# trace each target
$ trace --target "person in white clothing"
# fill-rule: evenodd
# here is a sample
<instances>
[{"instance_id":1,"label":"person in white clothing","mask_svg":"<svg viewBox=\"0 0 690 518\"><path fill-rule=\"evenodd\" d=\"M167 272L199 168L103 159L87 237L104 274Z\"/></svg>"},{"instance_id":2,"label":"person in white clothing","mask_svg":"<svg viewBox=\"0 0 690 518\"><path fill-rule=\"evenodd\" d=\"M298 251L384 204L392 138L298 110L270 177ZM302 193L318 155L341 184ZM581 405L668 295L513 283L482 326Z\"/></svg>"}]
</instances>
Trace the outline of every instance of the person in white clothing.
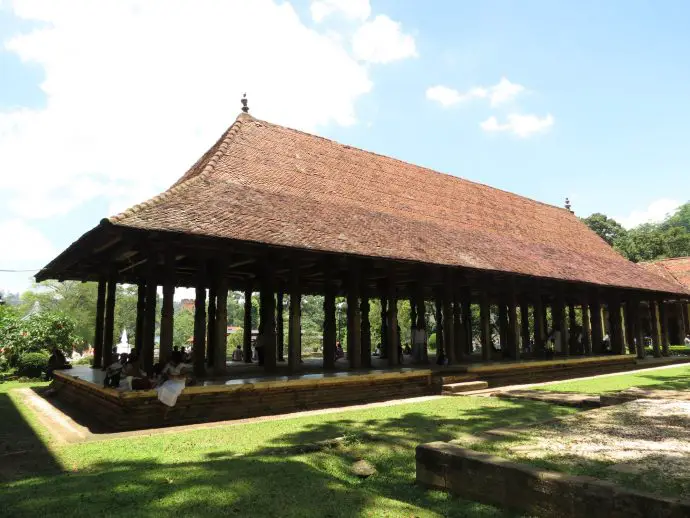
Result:
<instances>
[{"instance_id":1,"label":"person in white clothing","mask_svg":"<svg viewBox=\"0 0 690 518\"><path fill-rule=\"evenodd\" d=\"M182 357L180 351L173 351L170 360L165 366L161 373L163 382L157 387L158 398L166 407L166 415L170 408L175 406L177 399L184 389L186 384L186 377L185 372L190 366L182 361Z\"/></svg>"}]
</instances>

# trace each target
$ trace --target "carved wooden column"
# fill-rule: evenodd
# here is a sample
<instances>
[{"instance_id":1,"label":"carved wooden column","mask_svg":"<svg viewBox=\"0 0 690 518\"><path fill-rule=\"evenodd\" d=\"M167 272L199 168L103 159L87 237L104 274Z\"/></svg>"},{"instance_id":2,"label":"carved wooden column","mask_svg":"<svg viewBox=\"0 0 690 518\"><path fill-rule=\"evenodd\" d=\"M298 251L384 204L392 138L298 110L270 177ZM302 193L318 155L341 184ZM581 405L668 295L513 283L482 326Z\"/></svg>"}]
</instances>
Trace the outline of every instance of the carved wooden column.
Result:
<instances>
[{"instance_id":1,"label":"carved wooden column","mask_svg":"<svg viewBox=\"0 0 690 518\"><path fill-rule=\"evenodd\" d=\"M215 282L211 282L208 289L207 314L207 321L206 325L207 329L206 348L206 358L208 366L213 367L215 360L215 355L214 351L216 340L216 332L217 328L216 323L217 288ZM213 275L209 276L213 279Z\"/></svg>"},{"instance_id":2,"label":"carved wooden column","mask_svg":"<svg viewBox=\"0 0 690 518\"><path fill-rule=\"evenodd\" d=\"M520 304L521 335L521 340L522 350L525 350L525 347L529 345L530 341L529 311L529 307L527 302L523 300Z\"/></svg>"},{"instance_id":3,"label":"carved wooden column","mask_svg":"<svg viewBox=\"0 0 690 518\"><path fill-rule=\"evenodd\" d=\"M542 355L545 350L546 335L545 331L546 325L544 317L544 309L543 300L540 294L537 294L534 300L533 310L534 320L534 347L536 355Z\"/></svg>"},{"instance_id":4,"label":"carved wooden column","mask_svg":"<svg viewBox=\"0 0 690 518\"><path fill-rule=\"evenodd\" d=\"M102 365L103 368L107 368L114 360L112 355L112 351L114 344L114 313L116 294L116 288L117 284L114 276L109 276L106 291L106 302L104 320L104 332L102 356L103 360Z\"/></svg>"},{"instance_id":5,"label":"carved wooden column","mask_svg":"<svg viewBox=\"0 0 690 518\"><path fill-rule=\"evenodd\" d=\"M323 336L323 368L327 370L335 369L336 328L335 303L335 287L330 270L326 274L326 278L324 300L324 313Z\"/></svg>"},{"instance_id":6,"label":"carved wooden column","mask_svg":"<svg viewBox=\"0 0 690 518\"><path fill-rule=\"evenodd\" d=\"M463 360L466 354L466 350L467 348L465 343L466 335L461 317L461 304L457 296L454 296L453 303L453 321L454 341L456 362Z\"/></svg>"},{"instance_id":7,"label":"carved wooden column","mask_svg":"<svg viewBox=\"0 0 690 518\"><path fill-rule=\"evenodd\" d=\"M348 331L347 340L347 350L349 365L351 369L359 369L361 366L361 320L359 294L360 283L359 266L352 261L349 265L349 269L347 285L347 327Z\"/></svg>"},{"instance_id":8,"label":"carved wooden column","mask_svg":"<svg viewBox=\"0 0 690 518\"><path fill-rule=\"evenodd\" d=\"M140 281L137 286L137 300L135 330L135 346L137 353L141 356L143 345L145 312L146 308L145 304L146 298L146 285L144 281Z\"/></svg>"},{"instance_id":9,"label":"carved wooden column","mask_svg":"<svg viewBox=\"0 0 690 518\"><path fill-rule=\"evenodd\" d=\"M388 355L387 347L388 339L388 331L387 314L388 316L387 305L388 303L385 294L380 297L381 314L380 315L381 324L380 335L380 359L387 359ZM383 293L386 289L384 285L382 288L380 288Z\"/></svg>"},{"instance_id":10,"label":"carved wooden column","mask_svg":"<svg viewBox=\"0 0 690 518\"><path fill-rule=\"evenodd\" d=\"M283 320L284 302L284 294L282 290L277 291L276 304L276 332L277 354L278 361L285 362L284 353L284 324Z\"/></svg>"},{"instance_id":11,"label":"carved wooden column","mask_svg":"<svg viewBox=\"0 0 690 518\"><path fill-rule=\"evenodd\" d=\"M426 332L427 330L425 315L426 310L423 293L420 287L418 285L415 297L417 310L416 313L417 318L416 325L416 329L419 331L424 331L424 335L427 339L425 343L422 346L422 350L418 354L420 363L428 363L428 353L427 349L428 336Z\"/></svg>"},{"instance_id":12,"label":"carved wooden column","mask_svg":"<svg viewBox=\"0 0 690 518\"><path fill-rule=\"evenodd\" d=\"M366 368L370 368L372 364L371 359L371 328L369 315L370 309L368 290L363 285L361 295L360 309L361 319L361 365Z\"/></svg>"},{"instance_id":13,"label":"carved wooden column","mask_svg":"<svg viewBox=\"0 0 690 518\"><path fill-rule=\"evenodd\" d=\"M169 360L172 351L173 343L174 312L173 303L175 288L175 278L174 257L169 252L165 257L163 289L163 296L161 312L160 335L159 362L163 365Z\"/></svg>"},{"instance_id":14,"label":"carved wooden column","mask_svg":"<svg viewBox=\"0 0 690 518\"><path fill-rule=\"evenodd\" d=\"M569 350L571 354L579 355L581 353L579 349L579 345L577 342L577 325L575 307L574 303L570 302L567 304L568 316Z\"/></svg>"},{"instance_id":15,"label":"carved wooden column","mask_svg":"<svg viewBox=\"0 0 690 518\"><path fill-rule=\"evenodd\" d=\"M670 343L669 334L668 308L666 303L662 299L659 303L659 310L661 338L662 356L666 357L669 356L669 347Z\"/></svg>"},{"instance_id":16,"label":"carved wooden column","mask_svg":"<svg viewBox=\"0 0 690 518\"><path fill-rule=\"evenodd\" d=\"M102 368L103 358L104 328L106 297L107 282L105 277L100 277L98 282L96 311L95 320L94 345L94 351L93 368Z\"/></svg>"},{"instance_id":17,"label":"carved wooden column","mask_svg":"<svg viewBox=\"0 0 690 518\"><path fill-rule=\"evenodd\" d=\"M288 370L293 373L298 369L301 355L301 294L299 280L299 271L298 264L295 260L292 265L290 276L289 307L288 346Z\"/></svg>"},{"instance_id":18,"label":"carved wooden column","mask_svg":"<svg viewBox=\"0 0 690 518\"><path fill-rule=\"evenodd\" d=\"M601 354L603 351L603 339L602 316L601 305L598 298L594 298L591 303L591 347L594 355Z\"/></svg>"},{"instance_id":19,"label":"carved wooden column","mask_svg":"<svg viewBox=\"0 0 690 518\"><path fill-rule=\"evenodd\" d=\"M480 338L482 353L482 361L490 361L491 357L491 340L490 317L490 307L488 295L483 291L480 296Z\"/></svg>"},{"instance_id":20,"label":"carved wooden column","mask_svg":"<svg viewBox=\"0 0 690 518\"><path fill-rule=\"evenodd\" d=\"M251 284L245 289L244 296L244 308L243 331L243 358L245 363L252 363L251 333L252 329L252 293Z\"/></svg>"},{"instance_id":21,"label":"carved wooden column","mask_svg":"<svg viewBox=\"0 0 690 518\"><path fill-rule=\"evenodd\" d=\"M438 290L435 303L436 315L436 338L437 360L437 364L442 364L445 358L444 343L444 325L445 323L443 319L443 301L440 290Z\"/></svg>"},{"instance_id":22,"label":"carved wooden column","mask_svg":"<svg viewBox=\"0 0 690 518\"><path fill-rule=\"evenodd\" d=\"M157 285L156 276L157 266L156 255L151 255L148 260L146 287L146 298L145 307L146 305L144 324L144 334L142 356L142 363L146 372L152 372L154 361L154 355L156 328Z\"/></svg>"},{"instance_id":23,"label":"carved wooden column","mask_svg":"<svg viewBox=\"0 0 690 518\"><path fill-rule=\"evenodd\" d=\"M219 268L216 284L217 288L216 312L215 325L216 329L214 338L215 342L213 346L213 356L214 360L213 370L215 374L221 375L225 373L227 369L227 324L228 318L227 311L228 287L228 281L225 275L225 268Z\"/></svg>"},{"instance_id":24,"label":"carved wooden column","mask_svg":"<svg viewBox=\"0 0 690 518\"><path fill-rule=\"evenodd\" d=\"M622 326L621 311L621 306L618 299L611 299L608 305L611 330L611 337L612 351L616 354L625 354L624 331Z\"/></svg>"},{"instance_id":25,"label":"carved wooden column","mask_svg":"<svg viewBox=\"0 0 690 518\"><path fill-rule=\"evenodd\" d=\"M195 303L194 324L192 354L194 362L194 372L196 376L205 376L205 372L206 328L206 298L205 275L204 270L197 273L197 280L195 292Z\"/></svg>"},{"instance_id":26,"label":"carved wooden column","mask_svg":"<svg viewBox=\"0 0 690 518\"><path fill-rule=\"evenodd\" d=\"M508 307L508 333L509 355L511 359L519 360L520 358L519 329L517 315L517 304L514 291L511 290Z\"/></svg>"},{"instance_id":27,"label":"carved wooden column","mask_svg":"<svg viewBox=\"0 0 690 518\"><path fill-rule=\"evenodd\" d=\"M553 325L554 329L558 330L560 335L560 342L561 354L567 357L570 353L567 315L565 309L566 307L564 299L562 295L558 295L557 299L552 307L552 316L554 324Z\"/></svg>"},{"instance_id":28,"label":"carved wooden column","mask_svg":"<svg viewBox=\"0 0 690 518\"><path fill-rule=\"evenodd\" d=\"M463 330L465 335L463 341L465 355L470 356L473 352L473 326L471 304L471 292L470 288L464 288L461 292L461 307Z\"/></svg>"},{"instance_id":29,"label":"carved wooden column","mask_svg":"<svg viewBox=\"0 0 690 518\"><path fill-rule=\"evenodd\" d=\"M583 353L587 356L592 356L592 344L590 336L590 324L591 324L589 311L589 307L586 300L581 306L582 318L582 341Z\"/></svg>"},{"instance_id":30,"label":"carved wooden column","mask_svg":"<svg viewBox=\"0 0 690 518\"><path fill-rule=\"evenodd\" d=\"M261 319L264 367L267 372L271 372L275 371L277 365L276 342L276 319L275 296L274 289L275 283L273 267L270 263L266 263L263 269L263 274L261 282L260 304L261 308Z\"/></svg>"},{"instance_id":31,"label":"carved wooden column","mask_svg":"<svg viewBox=\"0 0 690 518\"><path fill-rule=\"evenodd\" d=\"M683 344L685 336L686 336L689 330L685 327L685 320L687 315L683 314L687 312L684 301L677 301L678 326L679 332L679 344Z\"/></svg>"},{"instance_id":32,"label":"carved wooden column","mask_svg":"<svg viewBox=\"0 0 690 518\"><path fill-rule=\"evenodd\" d=\"M501 354L504 358L509 353L510 347L508 341L508 310L507 305L504 300L500 299L498 305L499 327L499 342L501 350Z\"/></svg>"},{"instance_id":33,"label":"carved wooden column","mask_svg":"<svg viewBox=\"0 0 690 518\"><path fill-rule=\"evenodd\" d=\"M653 355L655 357L661 357L661 346L660 333L659 318L657 308L657 302L650 299L648 308L650 316L651 330L652 337Z\"/></svg>"},{"instance_id":34,"label":"carved wooden column","mask_svg":"<svg viewBox=\"0 0 690 518\"><path fill-rule=\"evenodd\" d=\"M443 304L443 323L444 349L448 359L448 364L455 364L457 361L454 340L454 323L452 301L451 286L449 282L446 282L444 289Z\"/></svg>"},{"instance_id":35,"label":"carved wooden column","mask_svg":"<svg viewBox=\"0 0 690 518\"><path fill-rule=\"evenodd\" d=\"M632 315L634 320L635 342L635 348L638 359L644 359L646 354L644 340L644 336L641 316L641 301L634 301L632 308Z\"/></svg>"},{"instance_id":36,"label":"carved wooden column","mask_svg":"<svg viewBox=\"0 0 690 518\"><path fill-rule=\"evenodd\" d=\"M388 314L387 325L387 337L388 341L387 345L388 361L388 366L395 366L399 365L398 347L399 335L398 330L397 307L397 297L395 277L394 272L390 272L387 287Z\"/></svg>"}]
</instances>

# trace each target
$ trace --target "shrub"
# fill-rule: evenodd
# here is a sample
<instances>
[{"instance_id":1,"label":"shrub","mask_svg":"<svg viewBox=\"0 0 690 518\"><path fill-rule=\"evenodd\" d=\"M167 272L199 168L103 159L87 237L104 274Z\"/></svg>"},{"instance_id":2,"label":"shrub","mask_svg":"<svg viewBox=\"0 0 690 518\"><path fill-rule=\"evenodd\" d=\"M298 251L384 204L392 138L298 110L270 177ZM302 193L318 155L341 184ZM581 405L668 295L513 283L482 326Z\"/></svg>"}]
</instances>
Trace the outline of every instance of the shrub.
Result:
<instances>
[{"instance_id":1,"label":"shrub","mask_svg":"<svg viewBox=\"0 0 690 518\"><path fill-rule=\"evenodd\" d=\"M41 352L28 352L19 356L17 363L17 375L33 378L39 378L47 368L49 356L48 354Z\"/></svg>"},{"instance_id":2,"label":"shrub","mask_svg":"<svg viewBox=\"0 0 690 518\"><path fill-rule=\"evenodd\" d=\"M54 348L58 348L64 352L71 351L74 346L79 344L80 339L75 333L75 325L72 319L63 315L49 312L43 312L32 316L25 320L14 318L4 320L0 329L0 347L5 348L5 354L11 367L17 367L20 356L32 352L39 352L48 353Z\"/></svg>"},{"instance_id":3,"label":"shrub","mask_svg":"<svg viewBox=\"0 0 690 518\"><path fill-rule=\"evenodd\" d=\"M436 333L432 333L428 338L428 349L432 350L436 350Z\"/></svg>"},{"instance_id":4,"label":"shrub","mask_svg":"<svg viewBox=\"0 0 690 518\"><path fill-rule=\"evenodd\" d=\"M93 356L88 356L86 355L71 363L74 365L91 365L93 362Z\"/></svg>"}]
</instances>

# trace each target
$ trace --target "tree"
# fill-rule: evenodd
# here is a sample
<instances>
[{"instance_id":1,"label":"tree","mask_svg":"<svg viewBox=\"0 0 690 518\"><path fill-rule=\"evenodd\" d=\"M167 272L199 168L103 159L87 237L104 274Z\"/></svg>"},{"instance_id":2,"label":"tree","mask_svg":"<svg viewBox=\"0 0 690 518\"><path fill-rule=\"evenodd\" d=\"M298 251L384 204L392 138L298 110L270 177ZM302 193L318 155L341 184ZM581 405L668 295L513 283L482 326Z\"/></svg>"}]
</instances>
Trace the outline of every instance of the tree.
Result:
<instances>
[{"instance_id":1,"label":"tree","mask_svg":"<svg viewBox=\"0 0 690 518\"><path fill-rule=\"evenodd\" d=\"M648 223L639 226L627 232L625 236L618 238L614 244L615 248L631 261L635 262L652 260L666 256L663 237L658 225Z\"/></svg>"},{"instance_id":2,"label":"tree","mask_svg":"<svg viewBox=\"0 0 690 518\"><path fill-rule=\"evenodd\" d=\"M581 220L610 245L613 246L615 242L626 234L626 230L615 220L601 213L595 213Z\"/></svg>"},{"instance_id":3,"label":"tree","mask_svg":"<svg viewBox=\"0 0 690 518\"><path fill-rule=\"evenodd\" d=\"M179 347L188 345L188 340L193 336L194 326L194 313L191 311L186 309L182 309L174 315L173 334L173 345Z\"/></svg>"}]
</instances>

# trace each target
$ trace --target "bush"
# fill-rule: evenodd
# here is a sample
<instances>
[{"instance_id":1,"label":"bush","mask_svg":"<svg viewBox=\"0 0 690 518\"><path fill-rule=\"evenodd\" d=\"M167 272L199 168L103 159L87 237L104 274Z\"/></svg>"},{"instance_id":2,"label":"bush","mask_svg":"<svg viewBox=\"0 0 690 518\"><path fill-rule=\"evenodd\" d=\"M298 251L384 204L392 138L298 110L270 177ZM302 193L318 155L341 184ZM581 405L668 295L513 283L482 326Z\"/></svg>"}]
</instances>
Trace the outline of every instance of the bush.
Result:
<instances>
[{"instance_id":1,"label":"bush","mask_svg":"<svg viewBox=\"0 0 690 518\"><path fill-rule=\"evenodd\" d=\"M71 363L74 365L92 365L93 361L93 356L88 356L86 355Z\"/></svg>"},{"instance_id":2,"label":"bush","mask_svg":"<svg viewBox=\"0 0 690 518\"><path fill-rule=\"evenodd\" d=\"M432 333L428 338L428 343L427 341L428 349L431 350L436 350L436 333Z\"/></svg>"},{"instance_id":3,"label":"bush","mask_svg":"<svg viewBox=\"0 0 690 518\"><path fill-rule=\"evenodd\" d=\"M33 378L37 378L41 377L42 373L46 371L48 363L49 355L42 352L28 352L30 353L25 353L19 356L17 363L17 375Z\"/></svg>"}]
</instances>

